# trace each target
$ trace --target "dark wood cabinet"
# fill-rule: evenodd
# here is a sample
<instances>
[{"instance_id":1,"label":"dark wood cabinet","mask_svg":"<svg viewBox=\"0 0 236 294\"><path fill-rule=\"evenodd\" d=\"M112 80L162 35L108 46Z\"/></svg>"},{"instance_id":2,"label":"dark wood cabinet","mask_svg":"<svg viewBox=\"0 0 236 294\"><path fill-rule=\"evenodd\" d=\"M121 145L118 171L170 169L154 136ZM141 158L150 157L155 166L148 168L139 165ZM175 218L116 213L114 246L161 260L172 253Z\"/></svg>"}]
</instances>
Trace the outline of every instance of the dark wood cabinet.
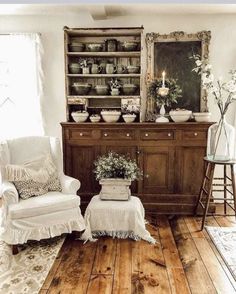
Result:
<instances>
[{"instance_id":1,"label":"dark wood cabinet","mask_svg":"<svg viewBox=\"0 0 236 294\"><path fill-rule=\"evenodd\" d=\"M154 195L158 193L174 193L174 171L175 151L174 147L167 147L163 146L159 147L153 146L148 147L142 147L141 151L141 158L140 167L143 172L143 176L141 194L150 194Z\"/></svg>"},{"instance_id":2,"label":"dark wood cabinet","mask_svg":"<svg viewBox=\"0 0 236 294\"><path fill-rule=\"evenodd\" d=\"M64 160L65 173L81 180L81 187L79 191L82 203L82 208L85 208L93 195L99 193L100 187L96 180L93 172L94 166L94 161L99 155L104 154L111 150L123 154L128 154L131 158L135 158L143 172L143 178L132 184L132 193L140 197L147 211L164 214L192 214L203 177L203 158L206 152L207 134L208 128L212 123L188 123L166 123L162 124L150 123L135 123L131 124L119 123L112 124L100 123L96 124L88 123L62 123Z\"/></svg>"}]
</instances>

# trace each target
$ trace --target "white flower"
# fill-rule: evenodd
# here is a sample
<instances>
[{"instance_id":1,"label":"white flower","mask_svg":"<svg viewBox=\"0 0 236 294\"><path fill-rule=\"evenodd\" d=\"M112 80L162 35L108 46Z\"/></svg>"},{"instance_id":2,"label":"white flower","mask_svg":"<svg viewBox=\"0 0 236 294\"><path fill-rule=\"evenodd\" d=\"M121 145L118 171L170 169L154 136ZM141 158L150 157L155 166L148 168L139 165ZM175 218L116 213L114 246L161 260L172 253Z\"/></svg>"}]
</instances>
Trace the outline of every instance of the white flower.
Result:
<instances>
[{"instance_id":1,"label":"white flower","mask_svg":"<svg viewBox=\"0 0 236 294\"><path fill-rule=\"evenodd\" d=\"M205 73L202 75L202 79L203 85L206 85L212 83L214 80L214 75L213 74L209 74Z\"/></svg>"},{"instance_id":2,"label":"white flower","mask_svg":"<svg viewBox=\"0 0 236 294\"><path fill-rule=\"evenodd\" d=\"M210 71L212 67L212 65L211 64L207 64L205 67L206 72L207 71Z\"/></svg>"},{"instance_id":3,"label":"white flower","mask_svg":"<svg viewBox=\"0 0 236 294\"><path fill-rule=\"evenodd\" d=\"M235 81L231 80L225 84L224 87L225 90L231 93L236 93L236 85Z\"/></svg>"},{"instance_id":4,"label":"white flower","mask_svg":"<svg viewBox=\"0 0 236 294\"><path fill-rule=\"evenodd\" d=\"M195 62L198 67L200 67L202 64L203 63L199 60L196 60Z\"/></svg>"}]
</instances>

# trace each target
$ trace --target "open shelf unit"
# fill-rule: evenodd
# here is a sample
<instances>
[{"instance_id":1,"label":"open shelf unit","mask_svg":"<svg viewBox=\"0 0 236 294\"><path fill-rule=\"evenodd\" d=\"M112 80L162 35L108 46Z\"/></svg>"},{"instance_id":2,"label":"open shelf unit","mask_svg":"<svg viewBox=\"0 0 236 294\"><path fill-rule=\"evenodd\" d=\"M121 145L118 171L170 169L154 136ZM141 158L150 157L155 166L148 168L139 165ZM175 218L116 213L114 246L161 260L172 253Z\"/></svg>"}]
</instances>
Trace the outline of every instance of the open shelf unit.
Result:
<instances>
[{"instance_id":1,"label":"open shelf unit","mask_svg":"<svg viewBox=\"0 0 236 294\"><path fill-rule=\"evenodd\" d=\"M133 28L92 28L88 29L80 28L72 28L64 27L65 68L66 97L67 113L67 121L72 121L71 112L78 110L87 110L90 114L98 114L103 109L119 109L124 113L132 111L137 114L136 121L140 121L140 114L143 92L143 27ZM112 96L109 89L105 95L98 95L95 87L98 85L110 85L111 79L118 79L122 85L127 84L131 84L136 86L136 90L128 95L121 87L119 95ZM81 69L77 73L71 72L71 64L81 64L81 60L90 62L89 67L89 73L83 73ZM84 95L80 95L80 93L76 93L75 87L72 86L77 83L86 83L90 85L90 91ZM123 72L116 73L116 71L107 73L106 68L106 64L113 64L115 68L120 67L124 69ZM124 47L124 42L131 42L136 44L136 48L131 51ZM107 44L107 40L115 40L116 44L116 48L112 51ZM91 68L92 64L99 64L100 71L96 73L92 73ZM127 66L139 66L139 71L134 73L127 70ZM99 52L94 52L91 48L91 44L100 44ZM76 49L71 46L72 43L78 43L83 45L83 49Z\"/></svg>"}]
</instances>

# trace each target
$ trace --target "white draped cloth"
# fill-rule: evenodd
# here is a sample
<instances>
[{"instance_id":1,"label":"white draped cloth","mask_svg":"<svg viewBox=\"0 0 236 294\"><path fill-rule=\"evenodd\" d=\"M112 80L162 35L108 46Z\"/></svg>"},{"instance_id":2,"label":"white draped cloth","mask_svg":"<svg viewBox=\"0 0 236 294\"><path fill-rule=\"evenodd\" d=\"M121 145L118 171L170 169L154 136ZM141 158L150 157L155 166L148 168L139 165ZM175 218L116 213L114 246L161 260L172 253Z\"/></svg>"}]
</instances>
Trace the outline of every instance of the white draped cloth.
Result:
<instances>
[{"instance_id":1,"label":"white draped cloth","mask_svg":"<svg viewBox=\"0 0 236 294\"><path fill-rule=\"evenodd\" d=\"M136 240L142 239L154 244L156 241L150 234L146 229L145 224L145 212L142 204L139 198L131 195L128 201L116 201L100 200L99 195L95 195L91 200L87 208L84 216L85 220L86 229L81 238L82 240L87 241L94 241L96 237L105 235L113 237L122 238L130 238Z\"/></svg>"}]
</instances>

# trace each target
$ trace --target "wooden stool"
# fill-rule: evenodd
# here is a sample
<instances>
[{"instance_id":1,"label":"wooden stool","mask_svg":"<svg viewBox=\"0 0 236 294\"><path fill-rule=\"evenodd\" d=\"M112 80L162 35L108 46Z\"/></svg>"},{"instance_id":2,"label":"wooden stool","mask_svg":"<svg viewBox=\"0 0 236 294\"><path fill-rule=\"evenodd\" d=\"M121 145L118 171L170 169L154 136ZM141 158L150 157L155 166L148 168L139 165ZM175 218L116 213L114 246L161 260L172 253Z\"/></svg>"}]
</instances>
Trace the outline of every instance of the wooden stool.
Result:
<instances>
[{"instance_id":1,"label":"wooden stool","mask_svg":"<svg viewBox=\"0 0 236 294\"><path fill-rule=\"evenodd\" d=\"M223 200L224 204L224 215L226 215L227 209L227 204L234 211L236 217L236 187L234 171L234 165L236 165L236 160L228 161L219 161L211 160L206 157L204 159L206 166L205 176L203 180L196 207L195 208L195 214L197 213L197 209L199 204L204 210L203 218L202 221L201 230L203 230L209 206L210 200ZM224 171L223 178L214 178L215 165L223 165ZM212 192L224 192L224 197L218 198L212 197ZM216 180L222 180L224 183L217 184L213 183L215 179ZM231 167L230 168L231 178L227 174L227 166ZM214 186L223 186L223 189L213 189ZM233 196L232 200L227 197L227 192ZM234 202L234 208L228 201L230 200ZM232 192L227 188L232 185ZM205 199L205 205L201 200ZM230 181L230 183L227 182ZM208 191L207 189L208 186Z\"/></svg>"}]
</instances>

